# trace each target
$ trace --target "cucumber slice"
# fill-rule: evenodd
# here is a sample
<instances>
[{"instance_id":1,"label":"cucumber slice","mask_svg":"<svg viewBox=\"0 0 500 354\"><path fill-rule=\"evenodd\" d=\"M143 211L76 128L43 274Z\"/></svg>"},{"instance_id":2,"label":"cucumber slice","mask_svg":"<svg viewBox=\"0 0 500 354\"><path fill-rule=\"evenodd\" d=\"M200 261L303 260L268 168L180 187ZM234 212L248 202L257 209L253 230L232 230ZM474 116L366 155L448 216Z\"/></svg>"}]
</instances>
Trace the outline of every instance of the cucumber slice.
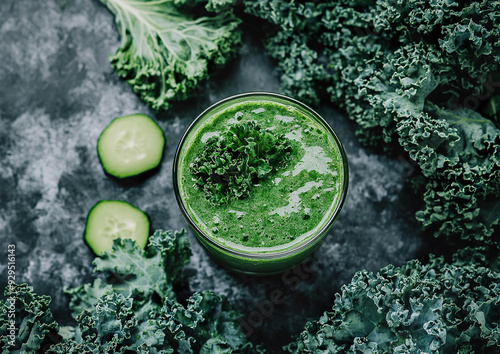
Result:
<instances>
[{"instance_id":1,"label":"cucumber slice","mask_svg":"<svg viewBox=\"0 0 500 354\"><path fill-rule=\"evenodd\" d=\"M116 118L105 128L98 139L97 148L98 155L105 172L118 178L125 178L138 175L155 168L159 165L163 155L165 140L163 132L159 126L149 117L143 114L135 114Z\"/></svg>"},{"instance_id":2,"label":"cucumber slice","mask_svg":"<svg viewBox=\"0 0 500 354\"><path fill-rule=\"evenodd\" d=\"M137 208L126 202L113 200L104 200L96 203L89 212L84 233L84 240L94 252L96 255L100 255L102 252L112 250L113 240L117 238L134 240L141 248L145 248L149 234L150 228L149 219L145 213Z\"/></svg>"}]
</instances>

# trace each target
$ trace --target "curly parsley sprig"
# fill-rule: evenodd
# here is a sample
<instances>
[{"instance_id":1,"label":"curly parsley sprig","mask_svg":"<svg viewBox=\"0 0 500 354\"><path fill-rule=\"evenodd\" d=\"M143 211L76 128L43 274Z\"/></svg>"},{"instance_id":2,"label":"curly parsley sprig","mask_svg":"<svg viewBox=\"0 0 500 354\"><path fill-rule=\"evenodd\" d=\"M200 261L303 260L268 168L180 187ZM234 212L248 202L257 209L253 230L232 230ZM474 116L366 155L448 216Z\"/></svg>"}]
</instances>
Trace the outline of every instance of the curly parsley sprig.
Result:
<instances>
[{"instance_id":1,"label":"curly parsley sprig","mask_svg":"<svg viewBox=\"0 0 500 354\"><path fill-rule=\"evenodd\" d=\"M209 201L214 205L221 205L226 204L232 199L243 198L249 195L251 186L283 166L291 156L292 148L291 141L282 134L275 134L267 129L263 129L254 121L231 125L229 129L219 136L215 136L206 141L206 146L202 153L196 158L189 168L195 179L195 186L202 190Z\"/></svg>"}]
</instances>

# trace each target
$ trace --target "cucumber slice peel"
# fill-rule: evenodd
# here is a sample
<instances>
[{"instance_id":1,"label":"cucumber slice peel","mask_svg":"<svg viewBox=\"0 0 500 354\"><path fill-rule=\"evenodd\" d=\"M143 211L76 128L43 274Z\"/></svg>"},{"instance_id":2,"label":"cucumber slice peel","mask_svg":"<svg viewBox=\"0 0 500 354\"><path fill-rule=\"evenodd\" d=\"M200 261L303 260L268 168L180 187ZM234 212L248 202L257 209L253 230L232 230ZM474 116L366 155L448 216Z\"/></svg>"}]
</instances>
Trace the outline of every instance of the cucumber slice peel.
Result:
<instances>
[{"instance_id":1,"label":"cucumber slice peel","mask_svg":"<svg viewBox=\"0 0 500 354\"><path fill-rule=\"evenodd\" d=\"M149 219L145 213L139 209L124 201L110 200L103 200L96 203L89 212L84 233L84 240L94 252L97 256L106 251L111 251L114 239L118 238L125 239L131 239L137 243L140 248L145 249L150 229L150 224Z\"/></svg>"},{"instance_id":2,"label":"cucumber slice peel","mask_svg":"<svg viewBox=\"0 0 500 354\"><path fill-rule=\"evenodd\" d=\"M138 175L156 168L160 164L163 154L165 140L163 132L156 122L146 115L142 114L134 114L113 119L103 131L100 136L97 143L97 152L104 170L110 175L121 179Z\"/></svg>"}]
</instances>

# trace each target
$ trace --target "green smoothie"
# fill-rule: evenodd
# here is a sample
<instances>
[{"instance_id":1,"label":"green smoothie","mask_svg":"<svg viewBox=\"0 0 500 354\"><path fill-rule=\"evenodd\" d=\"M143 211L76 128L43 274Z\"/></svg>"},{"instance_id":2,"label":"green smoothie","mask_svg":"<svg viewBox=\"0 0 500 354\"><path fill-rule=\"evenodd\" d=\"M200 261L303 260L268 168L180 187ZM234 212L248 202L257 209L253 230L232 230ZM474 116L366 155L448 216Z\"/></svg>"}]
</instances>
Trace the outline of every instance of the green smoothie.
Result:
<instances>
[{"instance_id":1,"label":"green smoothie","mask_svg":"<svg viewBox=\"0 0 500 354\"><path fill-rule=\"evenodd\" d=\"M258 268L266 270L262 263L270 262L274 254L283 259L279 263L283 266L291 266L284 258L299 260L291 250L304 248L304 245L316 244L310 240L325 234L327 229L332 223L345 196L347 176L347 169L344 152L340 144L321 120L294 101L288 102L280 96L275 99L264 95L244 97L233 102L229 101L217 109L205 112L200 123L193 125L183 140L176 165L175 178L177 185L178 198L186 215L198 233L203 235L202 244L211 248L220 246L223 257L230 256L244 261L248 254L254 265L260 263ZM231 126L254 122L262 129L285 137L291 146L291 151L284 164L250 186L248 195L242 198L233 198L221 205L213 205L197 184L190 169L196 157L201 155L209 143L222 134Z\"/></svg>"}]
</instances>

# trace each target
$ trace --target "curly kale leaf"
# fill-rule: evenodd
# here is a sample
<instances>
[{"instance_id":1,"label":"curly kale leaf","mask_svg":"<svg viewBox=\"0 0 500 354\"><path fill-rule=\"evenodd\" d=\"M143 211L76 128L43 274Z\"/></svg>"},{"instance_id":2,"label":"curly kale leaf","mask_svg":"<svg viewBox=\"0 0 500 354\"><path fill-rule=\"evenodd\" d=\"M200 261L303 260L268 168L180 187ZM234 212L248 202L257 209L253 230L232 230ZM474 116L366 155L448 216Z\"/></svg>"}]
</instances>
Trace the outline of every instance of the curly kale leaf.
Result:
<instances>
[{"instance_id":1,"label":"curly kale leaf","mask_svg":"<svg viewBox=\"0 0 500 354\"><path fill-rule=\"evenodd\" d=\"M437 233L443 235L458 236L468 241L491 244L500 247L498 239L494 237L494 230L500 223L500 129L496 128L492 121L469 109L444 110L429 103L425 116L419 115L409 116L397 123L401 144L419 164L424 175L428 180L424 194L425 208L417 213L417 218L425 227L435 228Z\"/></svg>"},{"instance_id":2,"label":"curly kale leaf","mask_svg":"<svg viewBox=\"0 0 500 354\"><path fill-rule=\"evenodd\" d=\"M455 255L452 263L445 262L443 258L431 256L430 260L426 265L414 259L401 267L387 266L375 274L367 271L361 271L355 274L350 284L344 285L340 294L336 294L332 311L326 312L317 320L308 323L298 339L286 347L290 352L303 353L349 352L392 353L424 352L429 353L486 353L495 352L500 344L500 271L488 267L484 256L468 248Z\"/></svg>"},{"instance_id":3,"label":"curly kale leaf","mask_svg":"<svg viewBox=\"0 0 500 354\"><path fill-rule=\"evenodd\" d=\"M193 294L186 302L186 306L178 302L173 286L173 282L180 268L188 262L191 254L186 232L158 231L149 238L147 248L143 250L130 240L115 240L112 252L106 252L94 261L95 271L107 275L106 282L98 278L93 283L66 290L71 296L70 307L77 322L76 329L64 328L66 334L60 333L64 339L59 343L50 347L49 353L202 353L218 353L237 352L246 353L263 352L259 347L255 347L247 341L236 320L240 315L232 310L225 297L216 295L209 291Z\"/></svg>"},{"instance_id":4,"label":"curly kale leaf","mask_svg":"<svg viewBox=\"0 0 500 354\"><path fill-rule=\"evenodd\" d=\"M99 298L92 308L81 312L77 318L77 327L75 333L75 338L61 342L51 347L48 353L123 353L129 351L140 353L174 353L173 349L165 339L165 335L156 321L152 320L142 320L137 317L133 309L133 299L114 292L112 292Z\"/></svg>"},{"instance_id":5,"label":"curly kale leaf","mask_svg":"<svg viewBox=\"0 0 500 354\"><path fill-rule=\"evenodd\" d=\"M190 169L195 179L195 185L202 190L209 201L214 205L220 205L228 203L232 199L243 198L249 196L251 186L283 166L291 155L292 147L290 140L282 134L278 135L269 130L263 129L254 121L231 125L229 129L218 136L214 136L206 141L206 147L200 155L196 157Z\"/></svg>"},{"instance_id":6,"label":"curly kale leaf","mask_svg":"<svg viewBox=\"0 0 500 354\"><path fill-rule=\"evenodd\" d=\"M156 111L168 109L171 101L183 100L193 94L194 90L208 75L208 69L211 64L222 65L235 55L241 41L241 33L238 27L240 20L233 15L232 11L223 11L216 14L196 17L187 12L195 2L178 0L161 0L157 1L139 0L101 0L115 16L117 27L121 37L121 45L110 60L116 73L127 80L137 94ZM227 5L227 1L209 1L206 6L212 10L220 10Z\"/></svg>"},{"instance_id":7,"label":"curly kale leaf","mask_svg":"<svg viewBox=\"0 0 500 354\"><path fill-rule=\"evenodd\" d=\"M112 251L105 252L93 262L95 267L94 271L106 275L108 281L105 285L100 278L95 279L93 284L85 284L72 289L65 289L66 294L71 295L70 307L73 311L75 319L82 310L89 310L93 308L96 301L102 296L115 292L134 298L134 310L140 311L141 314L157 307L154 297L159 296L162 302L169 298L176 298L171 286L179 269L184 265L188 263L191 255L190 246L185 230L178 232L157 230L148 240L148 246L145 251L137 247L136 243L130 240L124 240L118 239L114 240Z\"/></svg>"},{"instance_id":8,"label":"curly kale leaf","mask_svg":"<svg viewBox=\"0 0 500 354\"><path fill-rule=\"evenodd\" d=\"M500 223L499 203L500 191L500 134L498 94L500 87L500 20L500 2L483 0L470 2L412 0L408 1L388 0L375 1L355 0L316 3L302 0L291 1L260 0L245 2L247 11L276 25L276 30L266 42L269 53L278 60L283 92L310 103L316 103L327 94L332 101L344 109L349 117L358 123L358 138L367 145L381 147L390 153L410 156L426 179L427 189L424 194L424 208L415 215L424 227L434 232L435 236L447 236L492 245L500 245L494 237Z\"/></svg>"},{"instance_id":9,"label":"curly kale leaf","mask_svg":"<svg viewBox=\"0 0 500 354\"><path fill-rule=\"evenodd\" d=\"M263 349L247 343L236 321L241 315L232 310L226 298L215 294L210 291L196 292L188 299L186 306L176 302L170 301L165 302L158 319L162 327L168 329L168 336L175 338L178 342L177 351L184 353L231 353L235 352L242 353L264 353Z\"/></svg>"},{"instance_id":10,"label":"curly kale leaf","mask_svg":"<svg viewBox=\"0 0 500 354\"><path fill-rule=\"evenodd\" d=\"M35 294L32 288L25 284L18 285L14 284L6 288L4 294L6 298L0 301L0 341L2 349L2 353L28 353L35 352L44 348L43 344L47 336L51 335L55 337L55 334L60 326L55 322L49 307L51 300L49 296Z\"/></svg>"},{"instance_id":11,"label":"curly kale leaf","mask_svg":"<svg viewBox=\"0 0 500 354\"><path fill-rule=\"evenodd\" d=\"M129 351L140 353L258 353L265 352L259 347L254 347L251 343L247 343L235 320L240 316L230 308L225 297L216 295L209 291L204 291L200 293L195 293L187 300L187 307L172 299L167 299L159 310L150 312L148 318L142 319L137 317L133 304L133 299L114 292L103 296L98 299L93 308L83 311L77 318L78 327L74 338L60 343L50 348L49 353L125 353Z\"/></svg>"},{"instance_id":12,"label":"curly kale leaf","mask_svg":"<svg viewBox=\"0 0 500 354\"><path fill-rule=\"evenodd\" d=\"M100 297L110 293L113 291L113 287L111 284L107 284L103 283L102 279L98 278L94 280L93 284L86 284L78 286L74 288L65 287L64 292L69 295L71 299L70 303L70 307L72 310L72 314L75 319L83 310L91 309Z\"/></svg>"}]
</instances>

